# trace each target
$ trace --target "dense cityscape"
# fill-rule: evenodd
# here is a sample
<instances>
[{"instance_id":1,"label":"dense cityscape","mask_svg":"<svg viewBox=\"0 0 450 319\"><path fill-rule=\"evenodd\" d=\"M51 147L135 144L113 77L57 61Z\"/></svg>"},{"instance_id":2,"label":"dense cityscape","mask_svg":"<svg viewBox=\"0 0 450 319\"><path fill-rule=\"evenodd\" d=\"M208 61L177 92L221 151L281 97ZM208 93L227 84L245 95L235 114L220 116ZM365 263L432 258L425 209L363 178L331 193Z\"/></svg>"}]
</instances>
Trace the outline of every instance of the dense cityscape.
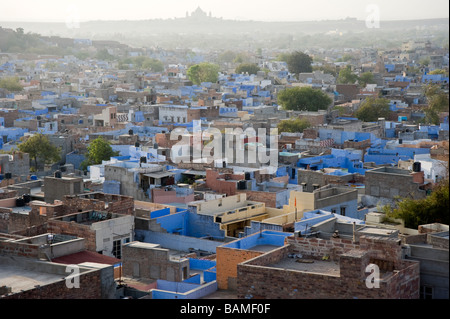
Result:
<instances>
[{"instance_id":1,"label":"dense cityscape","mask_svg":"<svg viewBox=\"0 0 450 319\"><path fill-rule=\"evenodd\" d=\"M94 21L71 29L67 23L53 24L17 22L0 22L0 299L188 299L192 301L274 299L449 299L449 208L448 160L449 154L449 62L448 19L392 22L378 28L375 21L350 18L306 24L226 20L198 7L181 18L120 23L122 31L112 30L111 22ZM184 303L179 314L248 313L269 313L269 305L207 307Z\"/></svg>"}]
</instances>

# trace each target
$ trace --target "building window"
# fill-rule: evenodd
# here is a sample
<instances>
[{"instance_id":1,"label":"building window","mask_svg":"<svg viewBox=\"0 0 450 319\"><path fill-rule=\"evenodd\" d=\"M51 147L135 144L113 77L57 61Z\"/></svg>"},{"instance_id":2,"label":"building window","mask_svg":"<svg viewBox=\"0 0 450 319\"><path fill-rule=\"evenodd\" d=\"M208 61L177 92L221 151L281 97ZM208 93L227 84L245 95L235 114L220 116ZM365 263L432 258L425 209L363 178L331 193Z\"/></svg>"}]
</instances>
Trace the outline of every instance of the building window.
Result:
<instances>
[{"instance_id":1,"label":"building window","mask_svg":"<svg viewBox=\"0 0 450 319\"><path fill-rule=\"evenodd\" d=\"M433 299L433 287L427 286L422 286L420 289L420 299Z\"/></svg>"},{"instance_id":2,"label":"building window","mask_svg":"<svg viewBox=\"0 0 450 319\"><path fill-rule=\"evenodd\" d=\"M340 214L343 216L345 216L346 212L346 207L341 207L340 210Z\"/></svg>"},{"instance_id":3,"label":"building window","mask_svg":"<svg viewBox=\"0 0 450 319\"><path fill-rule=\"evenodd\" d=\"M116 240L114 241L113 242L113 249L112 253L117 259L121 259L121 240Z\"/></svg>"}]
</instances>

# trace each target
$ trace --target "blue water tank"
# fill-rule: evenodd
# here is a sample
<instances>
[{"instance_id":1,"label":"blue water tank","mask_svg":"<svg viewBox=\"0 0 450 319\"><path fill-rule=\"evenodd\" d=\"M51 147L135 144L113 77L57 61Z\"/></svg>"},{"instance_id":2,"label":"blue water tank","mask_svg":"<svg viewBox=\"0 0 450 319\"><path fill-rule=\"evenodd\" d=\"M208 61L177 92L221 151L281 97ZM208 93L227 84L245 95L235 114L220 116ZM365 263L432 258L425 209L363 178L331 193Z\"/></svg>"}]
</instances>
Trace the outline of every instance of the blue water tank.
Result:
<instances>
[{"instance_id":1,"label":"blue water tank","mask_svg":"<svg viewBox=\"0 0 450 319\"><path fill-rule=\"evenodd\" d=\"M32 175L31 174L30 179L36 181L34 180L38 180L37 176L36 175Z\"/></svg>"}]
</instances>

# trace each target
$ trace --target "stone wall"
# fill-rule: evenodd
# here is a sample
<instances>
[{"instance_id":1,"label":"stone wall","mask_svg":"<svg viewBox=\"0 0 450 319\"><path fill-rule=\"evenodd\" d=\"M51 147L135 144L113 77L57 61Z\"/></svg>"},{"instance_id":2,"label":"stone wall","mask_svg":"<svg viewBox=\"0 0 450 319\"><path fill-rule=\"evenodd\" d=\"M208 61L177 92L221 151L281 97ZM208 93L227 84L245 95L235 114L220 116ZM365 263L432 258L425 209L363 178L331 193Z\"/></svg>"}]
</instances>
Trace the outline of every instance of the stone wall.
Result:
<instances>
[{"instance_id":1,"label":"stone wall","mask_svg":"<svg viewBox=\"0 0 450 319\"><path fill-rule=\"evenodd\" d=\"M96 231L91 229L89 226L76 223L77 222L66 222L64 221L52 219L48 221L48 231L52 233L60 234L65 235L70 235L85 239L85 244L87 250L96 252Z\"/></svg>"},{"instance_id":2,"label":"stone wall","mask_svg":"<svg viewBox=\"0 0 450 319\"><path fill-rule=\"evenodd\" d=\"M265 203L265 206L268 207L277 208L277 202L276 204L277 197L277 193L273 192L255 191L242 190L242 191L238 190L237 193L246 193L247 197L247 200L252 201Z\"/></svg>"},{"instance_id":3,"label":"stone wall","mask_svg":"<svg viewBox=\"0 0 450 319\"><path fill-rule=\"evenodd\" d=\"M292 245L291 251L295 254L301 254L308 257L316 259L321 259L323 256L328 255L332 261L339 261L340 255L341 255L353 249L357 249L361 246L357 243L353 243L351 239L331 238L329 240L318 238L294 237L287 237L286 240L288 244Z\"/></svg>"},{"instance_id":4,"label":"stone wall","mask_svg":"<svg viewBox=\"0 0 450 319\"><path fill-rule=\"evenodd\" d=\"M109 212L114 214L133 215L134 213L134 198L130 196L115 195L111 194L95 193L92 198L85 196L64 196L63 203L66 206L67 214L83 211L93 210L100 211L104 211Z\"/></svg>"},{"instance_id":5,"label":"stone wall","mask_svg":"<svg viewBox=\"0 0 450 319\"><path fill-rule=\"evenodd\" d=\"M419 262L400 260L399 255L401 247L396 240L387 240L379 238L361 237L359 246L340 239L327 243L323 242L316 238L298 239L287 238L289 244L285 246L239 264L237 268L237 274L238 298L252 297L250 298L283 299L390 299L404 298L419 299ZM309 256L318 257L334 248L342 253L334 259L339 261L339 274L324 272L314 272L314 266L309 272L278 268L269 265L274 264L293 253L309 254ZM381 269L382 274L379 288L368 288L365 282L368 275L365 271L368 264L374 262L383 267L382 261L390 261L395 268L394 272Z\"/></svg>"},{"instance_id":6,"label":"stone wall","mask_svg":"<svg viewBox=\"0 0 450 319\"><path fill-rule=\"evenodd\" d=\"M14 213L10 210L5 208L0 208L0 232L9 233L15 233L19 232L24 231L28 228L34 226L40 226L44 225L47 220L46 216L39 215L39 212L31 211L27 214Z\"/></svg>"},{"instance_id":7,"label":"stone wall","mask_svg":"<svg viewBox=\"0 0 450 319\"><path fill-rule=\"evenodd\" d=\"M8 255L13 256L33 258L37 259L39 255L39 249L37 245L33 244L29 244L21 242L20 243L14 242L0 241L0 255Z\"/></svg>"}]
</instances>

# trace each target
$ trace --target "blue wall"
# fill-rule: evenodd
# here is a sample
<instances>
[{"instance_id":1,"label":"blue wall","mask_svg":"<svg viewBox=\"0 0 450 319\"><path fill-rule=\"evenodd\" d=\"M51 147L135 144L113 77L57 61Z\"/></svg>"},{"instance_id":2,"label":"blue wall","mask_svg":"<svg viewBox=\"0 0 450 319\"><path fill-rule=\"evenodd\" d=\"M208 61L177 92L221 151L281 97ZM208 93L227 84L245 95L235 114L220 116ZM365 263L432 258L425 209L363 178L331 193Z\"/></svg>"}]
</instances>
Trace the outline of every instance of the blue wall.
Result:
<instances>
[{"instance_id":1,"label":"blue wall","mask_svg":"<svg viewBox=\"0 0 450 319\"><path fill-rule=\"evenodd\" d=\"M163 209L150 212L150 218L155 218L165 216L170 214L170 208L165 208Z\"/></svg>"},{"instance_id":2,"label":"blue wall","mask_svg":"<svg viewBox=\"0 0 450 319\"><path fill-rule=\"evenodd\" d=\"M190 269L206 270L212 268L216 266L216 262L215 261L203 259L189 258L189 261Z\"/></svg>"},{"instance_id":3,"label":"blue wall","mask_svg":"<svg viewBox=\"0 0 450 319\"><path fill-rule=\"evenodd\" d=\"M203 278L205 282L211 282L216 280L216 267L211 268L203 272Z\"/></svg>"},{"instance_id":4,"label":"blue wall","mask_svg":"<svg viewBox=\"0 0 450 319\"><path fill-rule=\"evenodd\" d=\"M85 160L85 156L81 154L75 153L77 152L73 152L66 155L66 164L72 164L74 165L74 169L79 170L80 168L81 163Z\"/></svg>"},{"instance_id":5,"label":"blue wall","mask_svg":"<svg viewBox=\"0 0 450 319\"><path fill-rule=\"evenodd\" d=\"M107 194L111 194L120 195L120 187L121 183L119 181L111 180L107 181L105 180L103 184L103 192Z\"/></svg>"},{"instance_id":6,"label":"blue wall","mask_svg":"<svg viewBox=\"0 0 450 319\"><path fill-rule=\"evenodd\" d=\"M343 202L336 205L333 205L325 207L320 207L320 210L327 211L331 212L333 208L334 209L336 214L340 214L340 211L341 207L345 207L345 216L353 218L357 218L360 219L357 208L357 200L353 200L351 201Z\"/></svg>"},{"instance_id":7,"label":"blue wall","mask_svg":"<svg viewBox=\"0 0 450 319\"><path fill-rule=\"evenodd\" d=\"M187 213L188 212L184 211L183 212L175 213L176 214L167 215L159 217L156 218L158 224L160 224L162 228L163 228L169 233L178 233L185 236L187 235L186 229L187 231L186 223L187 225Z\"/></svg>"},{"instance_id":8,"label":"blue wall","mask_svg":"<svg viewBox=\"0 0 450 319\"><path fill-rule=\"evenodd\" d=\"M217 282L215 281L209 283L204 285L201 285L183 282L173 282L162 280L157 280L157 290L152 290L152 299L198 299L217 291Z\"/></svg>"},{"instance_id":9,"label":"blue wall","mask_svg":"<svg viewBox=\"0 0 450 319\"><path fill-rule=\"evenodd\" d=\"M223 242L204 239L187 236L172 234L168 233L156 232L148 230L135 230L135 236L136 240L143 242L157 244L161 245L161 247L168 249L172 249L186 252L190 252L191 247L212 253L216 253L216 247L223 245Z\"/></svg>"},{"instance_id":10,"label":"blue wall","mask_svg":"<svg viewBox=\"0 0 450 319\"><path fill-rule=\"evenodd\" d=\"M260 245L265 245L284 246L285 237L293 235L292 233L282 232L264 231L261 233L257 233L237 240L227 244L223 245L223 247L239 249L250 249L253 247Z\"/></svg>"},{"instance_id":11,"label":"blue wall","mask_svg":"<svg viewBox=\"0 0 450 319\"><path fill-rule=\"evenodd\" d=\"M397 164L399 160L406 160L413 159L414 155L425 154L429 154L430 150L423 148L413 148L400 147L393 149L389 149L369 148L364 156L364 162L373 162L378 165L385 164Z\"/></svg>"},{"instance_id":12,"label":"blue wall","mask_svg":"<svg viewBox=\"0 0 450 319\"><path fill-rule=\"evenodd\" d=\"M199 237L205 237L209 236L217 238L225 238L225 231L221 229L219 224L214 222L214 216L204 215L189 212L188 215L187 231L186 232L189 236L201 238Z\"/></svg>"}]
</instances>

